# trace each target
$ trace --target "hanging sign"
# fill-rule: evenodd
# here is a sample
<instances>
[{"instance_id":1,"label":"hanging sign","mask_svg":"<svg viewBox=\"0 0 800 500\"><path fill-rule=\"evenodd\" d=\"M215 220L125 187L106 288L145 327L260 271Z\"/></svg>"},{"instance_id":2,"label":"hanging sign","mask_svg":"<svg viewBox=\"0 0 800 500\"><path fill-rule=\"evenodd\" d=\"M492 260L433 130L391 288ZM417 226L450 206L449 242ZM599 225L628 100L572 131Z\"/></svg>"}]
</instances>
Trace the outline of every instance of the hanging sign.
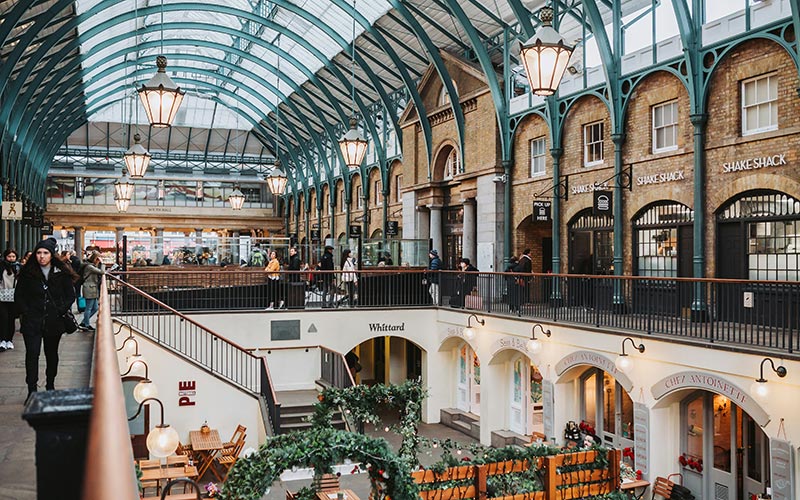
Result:
<instances>
[{"instance_id":1,"label":"hanging sign","mask_svg":"<svg viewBox=\"0 0 800 500\"><path fill-rule=\"evenodd\" d=\"M770 438L770 454L771 460L770 467L772 494L772 500L789 500L793 498L794 484L794 450L792 446L789 442L783 440Z\"/></svg>"},{"instance_id":2,"label":"hanging sign","mask_svg":"<svg viewBox=\"0 0 800 500\"><path fill-rule=\"evenodd\" d=\"M398 221L387 221L386 224L385 232L387 236L397 236L399 233L399 227Z\"/></svg>"},{"instance_id":3,"label":"hanging sign","mask_svg":"<svg viewBox=\"0 0 800 500\"><path fill-rule=\"evenodd\" d=\"M44 221L41 227L42 227L42 233L45 234L53 234L53 225L51 221Z\"/></svg>"},{"instance_id":4,"label":"hanging sign","mask_svg":"<svg viewBox=\"0 0 800 500\"><path fill-rule=\"evenodd\" d=\"M22 221L24 224L33 225L34 222L35 212L33 209L23 209L23 212Z\"/></svg>"},{"instance_id":5,"label":"hanging sign","mask_svg":"<svg viewBox=\"0 0 800 500\"><path fill-rule=\"evenodd\" d=\"M543 429L546 439L555 439L556 436L554 426L554 383L549 380L542 380L542 387L543 419Z\"/></svg>"},{"instance_id":6,"label":"hanging sign","mask_svg":"<svg viewBox=\"0 0 800 500\"><path fill-rule=\"evenodd\" d=\"M16 201L2 201L2 220L21 220L23 217L23 206L22 202Z\"/></svg>"},{"instance_id":7,"label":"hanging sign","mask_svg":"<svg viewBox=\"0 0 800 500\"><path fill-rule=\"evenodd\" d=\"M311 239L312 241L316 242L320 241L320 230L318 229L313 229L310 231Z\"/></svg>"},{"instance_id":8,"label":"hanging sign","mask_svg":"<svg viewBox=\"0 0 800 500\"><path fill-rule=\"evenodd\" d=\"M598 216L612 216L613 200L613 193L610 191L593 191L593 215Z\"/></svg>"},{"instance_id":9,"label":"hanging sign","mask_svg":"<svg viewBox=\"0 0 800 500\"><path fill-rule=\"evenodd\" d=\"M551 208L552 210L552 203L549 201L533 201L533 210L532 214L534 222L550 222L552 219Z\"/></svg>"},{"instance_id":10,"label":"hanging sign","mask_svg":"<svg viewBox=\"0 0 800 500\"><path fill-rule=\"evenodd\" d=\"M634 451L636 469L642 471L642 479L648 480L649 464L648 465L649 456L649 409L645 403L634 402L633 425L635 452Z\"/></svg>"},{"instance_id":11,"label":"hanging sign","mask_svg":"<svg viewBox=\"0 0 800 500\"><path fill-rule=\"evenodd\" d=\"M349 237L352 238L360 238L362 234L362 230L361 226L357 225L351 225L350 228L349 233Z\"/></svg>"},{"instance_id":12,"label":"hanging sign","mask_svg":"<svg viewBox=\"0 0 800 500\"><path fill-rule=\"evenodd\" d=\"M43 214L39 212L36 212L34 216L33 223L33 227L37 228L41 228L43 225L44 221Z\"/></svg>"}]
</instances>

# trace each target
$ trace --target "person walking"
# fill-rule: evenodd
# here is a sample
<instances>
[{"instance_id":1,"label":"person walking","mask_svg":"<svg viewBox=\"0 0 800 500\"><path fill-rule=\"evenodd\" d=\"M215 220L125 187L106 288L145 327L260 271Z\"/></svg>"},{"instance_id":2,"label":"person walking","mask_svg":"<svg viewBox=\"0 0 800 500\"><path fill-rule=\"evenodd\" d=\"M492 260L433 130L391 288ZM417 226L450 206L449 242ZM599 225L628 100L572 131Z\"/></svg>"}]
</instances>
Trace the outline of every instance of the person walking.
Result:
<instances>
[{"instance_id":1,"label":"person walking","mask_svg":"<svg viewBox=\"0 0 800 500\"><path fill-rule=\"evenodd\" d=\"M342 253L341 268L343 272L342 275L342 281L346 288L348 302L350 307L355 306L355 290L357 285L358 279L356 272L356 268L355 261L351 255L351 249L344 249Z\"/></svg>"},{"instance_id":2,"label":"person walking","mask_svg":"<svg viewBox=\"0 0 800 500\"><path fill-rule=\"evenodd\" d=\"M296 247L291 247L289 250L289 254L288 271L301 271L301 260ZM297 273L289 274L289 281L293 282L297 282L301 281L301 274Z\"/></svg>"},{"instance_id":3,"label":"person walking","mask_svg":"<svg viewBox=\"0 0 800 500\"><path fill-rule=\"evenodd\" d=\"M322 273L322 307L324 308L333 307L334 298L335 296L334 277L333 273ZM334 271L333 251L333 247L329 245L326 245L319 264L319 270L324 271Z\"/></svg>"},{"instance_id":4,"label":"person walking","mask_svg":"<svg viewBox=\"0 0 800 500\"><path fill-rule=\"evenodd\" d=\"M19 273L15 295L15 304L21 315L20 330L23 335L26 351L25 363L26 367L26 381L28 388L28 397L37 391L39 358L43 342L46 361L46 390L53 390L58 368L58 349L61 338L66 330L61 316L68 312L75 299L74 282L78 279L70 265L59 259L56 251L57 241L53 238L47 238L36 245L32 259L28 260Z\"/></svg>"},{"instance_id":5,"label":"person walking","mask_svg":"<svg viewBox=\"0 0 800 500\"><path fill-rule=\"evenodd\" d=\"M82 293L86 303L81 323L78 328L83 331L92 332L96 329L90 325L90 319L98 311L98 302L100 283L100 278L105 273L99 252L93 251L83 264L81 279L83 280Z\"/></svg>"},{"instance_id":6,"label":"person walking","mask_svg":"<svg viewBox=\"0 0 800 500\"><path fill-rule=\"evenodd\" d=\"M0 297L0 351L2 351L14 349L13 340L13 336L15 332L15 327L16 309L14 303L14 296L20 265L17 261L17 254L14 249L8 248L3 253L3 259L0 263L0 271L2 274L0 278L0 289L2 289Z\"/></svg>"},{"instance_id":7,"label":"person walking","mask_svg":"<svg viewBox=\"0 0 800 500\"><path fill-rule=\"evenodd\" d=\"M281 304L280 278L280 274L281 264L277 257L277 253L273 250L269 255L270 259L265 270L268 274L269 283L268 292L270 296L270 304L268 309L279 308Z\"/></svg>"},{"instance_id":8,"label":"person walking","mask_svg":"<svg viewBox=\"0 0 800 500\"><path fill-rule=\"evenodd\" d=\"M439 275L438 271L441 270L441 262L437 249L432 249L429 253L429 263L428 270L433 272L426 273L426 277L429 287L428 291L433 301L434 305L439 305Z\"/></svg>"},{"instance_id":9,"label":"person walking","mask_svg":"<svg viewBox=\"0 0 800 500\"><path fill-rule=\"evenodd\" d=\"M529 293L528 288L530 277L524 275L532 273L532 260L530 256L530 248L524 249L512 271L520 275L514 277L514 286L515 290L514 297L514 301L512 304L512 311L519 312L521 305L528 302Z\"/></svg>"}]
</instances>

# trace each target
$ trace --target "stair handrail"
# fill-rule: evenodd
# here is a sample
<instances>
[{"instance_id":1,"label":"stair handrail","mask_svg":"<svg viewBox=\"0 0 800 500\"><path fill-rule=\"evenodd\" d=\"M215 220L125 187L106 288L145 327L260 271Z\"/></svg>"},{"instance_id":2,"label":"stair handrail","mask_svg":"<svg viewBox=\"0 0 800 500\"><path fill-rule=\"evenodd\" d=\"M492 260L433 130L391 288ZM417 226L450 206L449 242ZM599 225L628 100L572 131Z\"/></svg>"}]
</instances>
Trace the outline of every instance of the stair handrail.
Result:
<instances>
[{"instance_id":1,"label":"stair handrail","mask_svg":"<svg viewBox=\"0 0 800 500\"><path fill-rule=\"evenodd\" d=\"M213 348L210 354L210 363L197 354L197 350L191 353L185 352L178 347L162 340L161 336L155 336L144 328L136 328L143 333L152 338L159 344L164 344L206 367L213 373L223 377L235 385L264 398L274 430L280 428L280 404L277 397L265 358L254 354L238 344L227 339L211 329L201 324L118 277L113 275L106 275L117 284L142 297L162 310L161 314L167 313L179 318L181 323L186 323L210 336L213 343L219 342L223 345L223 349L233 352L252 364L245 380L237 379L224 371L214 370ZM153 311L136 311L125 315L133 318L138 314L153 314ZM128 321L129 326L134 326Z\"/></svg>"}]
</instances>

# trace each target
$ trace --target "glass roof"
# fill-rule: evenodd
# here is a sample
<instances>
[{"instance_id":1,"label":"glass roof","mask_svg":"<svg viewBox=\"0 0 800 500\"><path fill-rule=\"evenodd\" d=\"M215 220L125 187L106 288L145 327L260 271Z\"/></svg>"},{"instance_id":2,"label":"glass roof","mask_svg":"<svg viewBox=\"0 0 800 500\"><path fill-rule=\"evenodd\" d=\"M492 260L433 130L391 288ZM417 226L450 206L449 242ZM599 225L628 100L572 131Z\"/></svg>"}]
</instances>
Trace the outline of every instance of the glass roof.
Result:
<instances>
[{"instance_id":1,"label":"glass roof","mask_svg":"<svg viewBox=\"0 0 800 500\"><path fill-rule=\"evenodd\" d=\"M192 10L179 9L180 0L165 0L161 3L147 0L122 1L92 15L79 26L86 91L98 97L89 101L89 118L93 121L112 121L115 112L110 104L120 100L151 77L155 69L155 56L163 52L169 59L168 73L183 89L195 89L195 99L187 98L181 125L207 127L212 125L232 128L233 113L214 106L214 101L246 115L255 123L267 115L293 91L290 82L300 85L343 50L342 43L349 44L353 37L352 17L329 0L293 0L278 3L252 0L203 0L211 8L205 11L197 10L197 3L192 3ZM391 8L387 0L361 0L355 7L372 24ZM77 6L79 16L96 8L102 0L79 0ZM106 23L116 18L125 20L107 28ZM363 26L356 25L356 37L363 32ZM327 32L314 18L321 20L331 32ZM279 56L281 84L277 72Z\"/></svg>"}]
</instances>

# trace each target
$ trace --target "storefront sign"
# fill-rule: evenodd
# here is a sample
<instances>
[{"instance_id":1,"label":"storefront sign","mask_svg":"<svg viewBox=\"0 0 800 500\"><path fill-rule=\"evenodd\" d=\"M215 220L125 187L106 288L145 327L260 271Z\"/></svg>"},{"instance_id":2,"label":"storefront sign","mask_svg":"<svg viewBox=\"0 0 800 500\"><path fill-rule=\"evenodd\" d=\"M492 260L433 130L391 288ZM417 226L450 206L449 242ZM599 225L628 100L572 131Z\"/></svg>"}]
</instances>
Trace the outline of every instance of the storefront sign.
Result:
<instances>
[{"instance_id":1,"label":"storefront sign","mask_svg":"<svg viewBox=\"0 0 800 500\"><path fill-rule=\"evenodd\" d=\"M2 220L21 220L23 216L23 204L18 201L2 201Z\"/></svg>"},{"instance_id":2,"label":"storefront sign","mask_svg":"<svg viewBox=\"0 0 800 500\"><path fill-rule=\"evenodd\" d=\"M653 396L657 401L666 395L678 390L689 389L701 389L719 394L728 398L735 404L740 407L762 427L767 425L770 420L769 416L758 403L753 400L747 392L731 382L714 374L695 371L686 371L669 376L655 383L650 390Z\"/></svg>"},{"instance_id":3,"label":"storefront sign","mask_svg":"<svg viewBox=\"0 0 800 500\"><path fill-rule=\"evenodd\" d=\"M508 349L516 350L528 355L526 347L527 341L529 339L512 336L505 336L495 341L492 346L492 358L501 351Z\"/></svg>"},{"instance_id":4,"label":"storefront sign","mask_svg":"<svg viewBox=\"0 0 800 500\"><path fill-rule=\"evenodd\" d=\"M386 224L385 232L387 236L398 236L399 234L399 226L398 221L387 221Z\"/></svg>"},{"instance_id":5,"label":"storefront sign","mask_svg":"<svg viewBox=\"0 0 800 500\"><path fill-rule=\"evenodd\" d=\"M593 366L599 368L613 376L620 385L628 392L632 390L633 384L627 375L617 369L614 361L603 355L592 351L578 351L564 357L557 363L555 368L557 375L561 375L571 368L578 366Z\"/></svg>"},{"instance_id":6,"label":"storefront sign","mask_svg":"<svg viewBox=\"0 0 800 500\"><path fill-rule=\"evenodd\" d=\"M361 226L357 225L351 225L349 231L349 237L352 238L360 238L362 233L362 229Z\"/></svg>"},{"instance_id":7,"label":"storefront sign","mask_svg":"<svg viewBox=\"0 0 800 500\"><path fill-rule=\"evenodd\" d=\"M543 429L546 439L555 439L556 435L554 427L554 383L549 380L542 380L542 387L543 419Z\"/></svg>"},{"instance_id":8,"label":"storefront sign","mask_svg":"<svg viewBox=\"0 0 800 500\"><path fill-rule=\"evenodd\" d=\"M794 451L792 446L789 442L778 439L770 439L770 453L771 461L770 466L772 493L773 500L789 500L793 498L794 484Z\"/></svg>"},{"instance_id":9,"label":"storefront sign","mask_svg":"<svg viewBox=\"0 0 800 500\"><path fill-rule=\"evenodd\" d=\"M635 402L633 416L634 422L633 422L635 441L635 468L642 471L642 479L648 480L649 464L649 409L646 404Z\"/></svg>"},{"instance_id":10,"label":"storefront sign","mask_svg":"<svg viewBox=\"0 0 800 500\"><path fill-rule=\"evenodd\" d=\"M571 194L575 195L576 194L588 193L600 190L608 189L608 183L604 182L603 184L599 184L595 183L571 186Z\"/></svg>"},{"instance_id":11,"label":"storefront sign","mask_svg":"<svg viewBox=\"0 0 800 500\"><path fill-rule=\"evenodd\" d=\"M682 171L676 171L672 172L665 172L649 175L637 177L637 185L642 186L642 185L657 184L680 181L685 179L684 172Z\"/></svg>"},{"instance_id":12,"label":"storefront sign","mask_svg":"<svg viewBox=\"0 0 800 500\"><path fill-rule=\"evenodd\" d=\"M551 213L552 203L548 201L533 201L533 211L532 213L534 222L550 222L552 218Z\"/></svg>"},{"instance_id":13,"label":"storefront sign","mask_svg":"<svg viewBox=\"0 0 800 500\"><path fill-rule=\"evenodd\" d=\"M195 406L196 402L192 400L196 395L196 381L178 381L178 393L179 399L178 403L180 407L187 406Z\"/></svg>"},{"instance_id":14,"label":"storefront sign","mask_svg":"<svg viewBox=\"0 0 800 500\"><path fill-rule=\"evenodd\" d=\"M785 153L775 155L751 158L723 163L722 168L723 173L740 172L738 171L754 170L763 168L783 166L787 164L785 157Z\"/></svg>"},{"instance_id":15,"label":"storefront sign","mask_svg":"<svg viewBox=\"0 0 800 500\"><path fill-rule=\"evenodd\" d=\"M164 207L149 207L147 211L151 213L170 213L173 211L172 208Z\"/></svg>"},{"instance_id":16,"label":"storefront sign","mask_svg":"<svg viewBox=\"0 0 800 500\"><path fill-rule=\"evenodd\" d=\"M50 221L44 221L41 227L42 227L42 233L45 234L53 234L53 223Z\"/></svg>"},{"instance_id":17,"label":"storefront sign","mask_svg":"<svg viewBox=\"0 0 800 500\"><path fill-rule=\"evenodd\" d=\"M384 332L405 331L405 323L403 322L399 324L377 323L368 323L369 331L374 332Z\"/></svg>"},{"instance_id":18,"label":"storefront sign","mask_svg":"<svg viewBox=\"0 0 800 500\"><path fill-rule=\"evenodd\" d=\"M318 229L312 229L310 232L312 241L316 242L320 241L320 230Z\"/></svg>"},{"instance_id":19,"label":"storefront sign","mask_svg":"<svg viewBox=\"0 0 800 500\"><path fill-rule=\"evenodd\" d=\"M594 191L593 196L593 215L598 216L612 216L613 200L613 196L611 191Z\"/></svg>"}]
</instances>

